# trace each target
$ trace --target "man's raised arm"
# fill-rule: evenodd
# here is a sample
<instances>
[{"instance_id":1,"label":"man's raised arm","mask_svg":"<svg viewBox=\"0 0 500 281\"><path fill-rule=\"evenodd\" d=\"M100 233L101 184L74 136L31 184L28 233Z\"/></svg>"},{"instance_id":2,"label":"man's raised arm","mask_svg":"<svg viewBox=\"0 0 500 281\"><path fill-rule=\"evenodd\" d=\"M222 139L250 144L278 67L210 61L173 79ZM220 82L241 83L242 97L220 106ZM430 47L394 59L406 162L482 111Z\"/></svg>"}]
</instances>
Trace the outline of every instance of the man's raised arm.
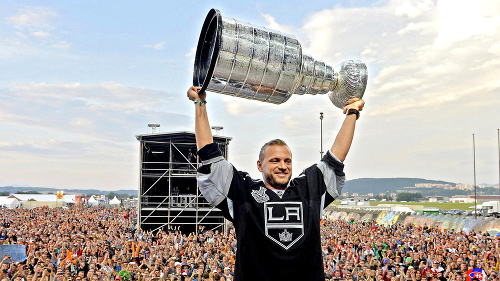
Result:
<instances>
[{"instance_id":1,"label":"man's raised arm","mask_svg":"<svg viewBox=\"0 0 500 281\"><path fill-rule=\"evenodd\" d=\"M206 91L203 91L203 93L198 93L201 88L192 86L187 90L187 95L190 100L194 101L195 105L195 132L196 136L197 150L199 150L208 144L213 143L213 138L208 118L206 107Z\"/></svg>"},{"instance_id":2,"label":"man's raised arm","mask_svg":"<svg viewBox=\"0 0 500 281\"><path fill-rule=\"evenodd\" d=\"M364 105L364 101L359 99L352 99L344 108L344 113L347 113L346 117L338 134L331 148L333 155L342 162L344 161L349 150L352 142L355 129L356 120L359 116L359 112L363 109Z\"/></svg>"}]
</instances>

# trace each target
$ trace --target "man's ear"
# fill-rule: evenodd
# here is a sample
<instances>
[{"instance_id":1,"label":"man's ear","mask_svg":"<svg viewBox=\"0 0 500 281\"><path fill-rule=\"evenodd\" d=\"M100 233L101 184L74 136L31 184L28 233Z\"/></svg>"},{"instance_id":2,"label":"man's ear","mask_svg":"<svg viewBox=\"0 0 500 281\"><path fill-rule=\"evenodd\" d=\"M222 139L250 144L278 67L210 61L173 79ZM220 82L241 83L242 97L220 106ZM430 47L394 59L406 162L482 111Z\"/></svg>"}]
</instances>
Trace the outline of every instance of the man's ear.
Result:
<instances>
[{"instance_id":1,"label":"man's ear","mask_svg":"<svg viewBox=\"0 0 500 281\"><path fill-rule=\"evenodd\" d=\"M258 160L257 163L257 167L260 172L263 172L262 164L260 160Z\"/></svg>"}]
</instances>

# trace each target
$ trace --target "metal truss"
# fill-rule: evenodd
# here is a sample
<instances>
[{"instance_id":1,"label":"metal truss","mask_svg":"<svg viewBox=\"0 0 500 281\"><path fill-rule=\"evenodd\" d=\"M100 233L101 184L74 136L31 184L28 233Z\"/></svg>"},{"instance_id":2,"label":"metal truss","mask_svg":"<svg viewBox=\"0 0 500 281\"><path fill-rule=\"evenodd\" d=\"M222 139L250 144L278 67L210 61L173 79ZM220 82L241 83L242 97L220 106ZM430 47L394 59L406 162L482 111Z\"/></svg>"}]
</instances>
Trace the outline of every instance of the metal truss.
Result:
<instances>
[{"instance_id":1,"label":"metal truss","mask_svg":"<svg viewBox=\"0 0 500 281\"><path fill-rule=\"evenodd\" d=\"M209 229L218 229L225 230L226 222L223 218L220 210L210 205L200 193L196 180L196 171L201 164L195 154L196 148L194 134L187 132L169 133L145 135L138 135L137 139L141 142L140 149L140 180L138 194L138 215L137 226L149 230L172 229L180 226L183 229L196 230L200 224ZM230 138L225 137L213 138L223 149L223 153L227 158L227 148ZM194 187L193 191L189 187Z\"/></svg>"}]
</instances>

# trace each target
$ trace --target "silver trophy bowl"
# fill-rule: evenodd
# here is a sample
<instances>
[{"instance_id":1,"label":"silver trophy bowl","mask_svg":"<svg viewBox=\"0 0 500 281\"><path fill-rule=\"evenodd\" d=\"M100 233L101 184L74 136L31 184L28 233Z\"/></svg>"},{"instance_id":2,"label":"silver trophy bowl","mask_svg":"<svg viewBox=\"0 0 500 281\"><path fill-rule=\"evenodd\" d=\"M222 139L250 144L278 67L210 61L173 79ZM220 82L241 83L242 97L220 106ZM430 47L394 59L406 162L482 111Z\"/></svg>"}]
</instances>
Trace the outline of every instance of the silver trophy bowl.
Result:
<instances>
[{"instance_id":1,"label":"silver trophy bowl","mask_svg":"<svg viewBox=\"0 0 500 281\"><path fill-rule=\"evenodd\" d=\"M367 68L363 62L350 60L343 62L334 68L303 53L301 45L295 37L232 19L223 17L217 9L211 9L204 22L198 42L194 65L193 82L194 86L200 86L202 91L206 90L233 96L277 104L285 103L293 94L329 94L329 98L336 107L343 108L347 100L354 98L362 98L367 84Z\"/></svg>"}]
</instances>

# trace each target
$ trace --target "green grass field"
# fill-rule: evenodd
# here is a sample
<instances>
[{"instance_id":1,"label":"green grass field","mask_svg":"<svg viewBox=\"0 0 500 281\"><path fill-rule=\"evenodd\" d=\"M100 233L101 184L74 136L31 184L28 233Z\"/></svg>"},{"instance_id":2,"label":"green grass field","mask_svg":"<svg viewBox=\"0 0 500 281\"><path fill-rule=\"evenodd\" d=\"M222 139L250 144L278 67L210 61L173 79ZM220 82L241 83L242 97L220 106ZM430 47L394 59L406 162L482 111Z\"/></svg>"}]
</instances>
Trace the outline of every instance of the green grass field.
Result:
<instances>
[{"instance_id":1,"label":"green grass field","mask_svg":"<svg viewBox=\"0 0 500 281\"><path fill-rule=\"evenodd\" d=\"M452 203L448 202L444 203L426 202L386 202L370 201L370 205L372 206L376 206L380 204L389 204L410 205L421 205L425 207L434 207L445 210L455 209L468 210L474 210L469 206L474 206L474 203ZM332 205L340 205L341 200L337 200L332 203ZM482 203L478 203L479 206Z\"/></svg>"}]
</instances>

